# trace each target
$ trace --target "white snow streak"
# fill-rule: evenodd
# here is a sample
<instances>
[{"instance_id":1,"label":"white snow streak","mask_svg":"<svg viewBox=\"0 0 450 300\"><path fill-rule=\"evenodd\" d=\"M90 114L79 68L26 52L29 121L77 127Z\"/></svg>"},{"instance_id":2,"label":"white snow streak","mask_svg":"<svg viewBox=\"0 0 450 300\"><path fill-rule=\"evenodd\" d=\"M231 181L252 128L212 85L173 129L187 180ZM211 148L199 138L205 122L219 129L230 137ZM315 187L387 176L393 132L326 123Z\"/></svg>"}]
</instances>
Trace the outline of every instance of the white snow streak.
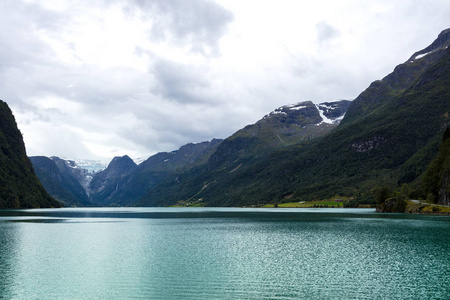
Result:
<instances>
[{"instance_id":1,"label":"white snow streak","mask_svg":"<svg viewBox=\"0 0 450 300\"><path fill-rule=\"evenodd\" d=\"M318 104L315 104L315 105L319 112L321 119L322 117L322 122L318 124L324 123L331 124L333 124L333 120L332 120L328 118L324 115L322 110L320 108Z\"/></svg>"},{"instance_id":2,"label":"white snow streak","mask_svg":"<svg viewBox=\"0 0 450 300\"><path fill-rule=\"evenodd\" d=\"M300 110L306 108L306 106L300 106L296 107L289 107L290 110Z\"/></svg>"}]
</instances>

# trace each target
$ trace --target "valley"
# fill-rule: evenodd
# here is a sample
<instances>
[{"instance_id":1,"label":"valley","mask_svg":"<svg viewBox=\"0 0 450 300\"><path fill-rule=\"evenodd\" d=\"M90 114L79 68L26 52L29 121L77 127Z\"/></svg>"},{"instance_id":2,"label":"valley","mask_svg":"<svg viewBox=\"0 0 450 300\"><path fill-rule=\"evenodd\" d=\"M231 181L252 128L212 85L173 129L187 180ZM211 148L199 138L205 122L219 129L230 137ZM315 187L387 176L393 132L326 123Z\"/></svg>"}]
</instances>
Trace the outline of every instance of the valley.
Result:
<instances>
[{"instance_id":1,"label":"valley","mask_svg":"<svg viewBox=\"0 0 450 300\"><path fill-rule=\"evenodd\" d=\"M336 195L342 198L354 198L358 205L375 205L377 189L385 188L398 194L403 185L407 185L410 193L406 197L427 199L430 193L434 195L436 203L442 202L438 189L427 190L422 188L423 174L437 154L445 129L450 125L450 56L448 48L450 41L450 30L443 31L433 43L412 55L407 61L397 66L392 72L380 80L376 80L354 100L331 101L315 104L311 101L305 101L280 107L269 113L255 123L246 126L224 140L216 139L200 143L184 145L177 151L158 153L137 165L127 156L114 158L106 169L92 174L81 168L67 168L60 164L54 174L41 170L37 158L31 158L37 173L49 193L66 205L121 206L164 206L183 205L212 206L256 206L327 199ZM50 158L55 164L59 160ZM445 180L441 183L448 186Z\"/></svg>"}]
</instances>

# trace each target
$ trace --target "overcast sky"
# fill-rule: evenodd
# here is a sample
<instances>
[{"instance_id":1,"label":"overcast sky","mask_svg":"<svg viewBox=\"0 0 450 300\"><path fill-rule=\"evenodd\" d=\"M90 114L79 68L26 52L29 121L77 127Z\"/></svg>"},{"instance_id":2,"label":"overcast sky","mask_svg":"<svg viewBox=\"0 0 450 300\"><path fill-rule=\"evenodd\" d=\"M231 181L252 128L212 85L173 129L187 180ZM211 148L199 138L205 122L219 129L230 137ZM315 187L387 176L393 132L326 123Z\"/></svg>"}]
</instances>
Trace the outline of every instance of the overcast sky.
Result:
<instances>
[{"instance_id":1,"label":"overcast sky","mask_svg":"<svg viewBox=\"0 0 450 300\"><path fill-rule=\"evenodd\" d=\"M372 82L390 73L396 65L405 61L415 52L428 46L442 30L450 27L450 1L396 1L270 0L133 0L40 1L0 0L0 98L9 104L23 133L28 155L56 156L74 159L99 159L107 161L115 156L127 154L134 159L148 157L157 152L174 150L187 143L227 137L244 126L255 122L279 106L309 100L317 103L342 99L353 99Z\"/></svg>"}]
</instances>

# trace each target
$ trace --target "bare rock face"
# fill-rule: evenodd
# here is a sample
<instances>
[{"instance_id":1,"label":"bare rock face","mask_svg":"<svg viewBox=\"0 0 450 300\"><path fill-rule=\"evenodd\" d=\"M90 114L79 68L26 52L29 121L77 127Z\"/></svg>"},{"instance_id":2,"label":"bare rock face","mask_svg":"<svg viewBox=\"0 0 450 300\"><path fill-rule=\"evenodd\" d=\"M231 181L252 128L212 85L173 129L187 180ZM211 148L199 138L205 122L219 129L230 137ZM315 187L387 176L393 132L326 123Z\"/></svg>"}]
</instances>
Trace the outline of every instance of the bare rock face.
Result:
<instances>
[{"instance_id":1,"label":"bare rock face","mask_svg":"<svg viewBox=\"0 0 450 300\"><path fill-rule=\"evenodd\" d=\"M379 136L375 136L373 139L365 141L361 141L353 143L352 146L353 149L360 153L370 151L378 148L384 144L386 143L386 139L383 137Z\"/></svg>"}]
</instances>

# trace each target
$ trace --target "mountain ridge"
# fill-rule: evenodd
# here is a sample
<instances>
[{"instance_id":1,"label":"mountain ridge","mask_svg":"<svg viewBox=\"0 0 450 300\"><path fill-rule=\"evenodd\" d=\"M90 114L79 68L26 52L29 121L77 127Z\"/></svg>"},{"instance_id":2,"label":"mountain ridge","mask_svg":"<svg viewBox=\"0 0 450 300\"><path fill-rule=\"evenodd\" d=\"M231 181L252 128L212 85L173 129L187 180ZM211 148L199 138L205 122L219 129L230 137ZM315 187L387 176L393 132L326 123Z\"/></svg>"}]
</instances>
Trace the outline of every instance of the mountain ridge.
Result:
<instances>
[{"instance_id":1,"label":"mountain ridge","mask_svg":"<svg viewBox=\"0 0 450 300\"><path fill-rule=\"evenodd\" d=\"M435 41L424 49L416 52L405 62L396 66L393 71L382 79L372 82L369 87L356 97L341 123L345 124L353 121L376 109L381 105L390 101L401 94L431 66L445 55L447 48L450 44L450 29L446 29L440 33Z\"/></svg>"},{"instance_id":2,"label":"mountain ridge","mask_svg":"<svg viewBox=\"0 0 450 300\"><path fill-rule=\"evenodd\" d=\"M414 158L417 167L408 183L418 178L437 151L432 149L444 123L449 121L450 76L448 72L450 66L448 49L440 47L433 55L427 55L411 62L404 63L396 67L393 72L381 80L375 81L353 101L339 126L328 134L309 145L296 145L276 151L265 159L257 162L248 168L241 168L232 175L213 168L197 175L187 173L179 177L185 179L176 184L168 182L147 194L139 204L152 206L171 205L169 199L174 195L172 203L181 200L202 200L201 204L211 206L228 206L257 205L264 203L315 199L333 196L337 194L352 196L369 201L373 194L371 190L378 185L386 185L394 189L405 174L409 162ZM444 43L448 43L448 33L439 35L440 42L436 45L443 45L443 36L447 39Z\"/></svg>"},{"instance_id":3,"label":"mountain ridge","mask_svg":"<svg viewBox=\"0 0 450 300\"><path fill-rule=\"evenodd\" d=\"M421 50L414 53L409 60L396 66L392 72L381 79L373 82L352 101L345 100L315 104L309 101L279 107L255 123L246 126L222 141L210 142L205 148L192 144L182 146L178 151L158 153L135 167L133 171L117 178L95 202L104 205L131 205L154 206L184 205L235 206L258 205L273 202L312 200L337 195L349 196L365 201L373 201L373 188L381 185L394 188L401 184L414 184L425 170L437 152L439 137L446 124L450 124L450 90L450 49L450 29L443 30L433 43ZM193 151L192 157L185 156L183 151Z\"/></svg>"}]
</instances>

